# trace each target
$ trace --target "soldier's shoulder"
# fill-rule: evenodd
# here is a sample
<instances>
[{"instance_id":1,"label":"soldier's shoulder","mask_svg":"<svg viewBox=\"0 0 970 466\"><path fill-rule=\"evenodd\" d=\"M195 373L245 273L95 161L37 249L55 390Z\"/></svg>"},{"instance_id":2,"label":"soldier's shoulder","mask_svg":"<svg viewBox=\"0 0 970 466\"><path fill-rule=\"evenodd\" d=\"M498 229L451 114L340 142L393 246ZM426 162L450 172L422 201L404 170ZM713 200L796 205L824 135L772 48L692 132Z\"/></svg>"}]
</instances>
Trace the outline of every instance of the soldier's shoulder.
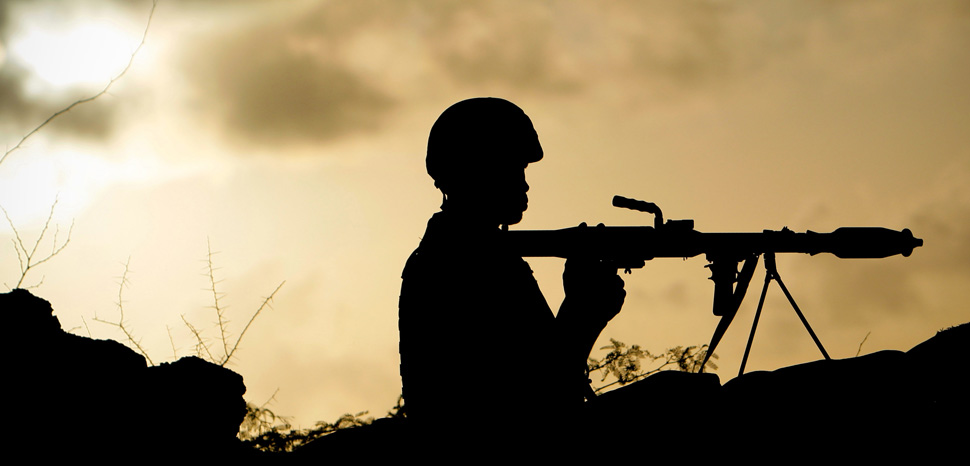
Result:
<instances>
[{"instance_id":1,"label":"soldier's shoulder","mask_svg":"<svg viewBox=\"0 0 970 466\"><path fill-rule=\"evenodd\" d=\"M450 253L431 247L422 242L421 246L411 253L407 260L401 277L405 279L412 278L427 277L431 275L439 275L445 271L452 270L460 265L457 261L458 254Z\"/></svg>"},{"instance_id":2,"label":"soldier's shoulder","mask_svg":"<svg viewBox=\"0 0 970 466\"><path fill-rule=\"evenodd\" d=\"M402 274L402 278L407 278L415 273L416 270L424 268L427 261L427 254L423 253L420 247L419 247L410 254L405 264Z\"/></svg>"}]
</instances>

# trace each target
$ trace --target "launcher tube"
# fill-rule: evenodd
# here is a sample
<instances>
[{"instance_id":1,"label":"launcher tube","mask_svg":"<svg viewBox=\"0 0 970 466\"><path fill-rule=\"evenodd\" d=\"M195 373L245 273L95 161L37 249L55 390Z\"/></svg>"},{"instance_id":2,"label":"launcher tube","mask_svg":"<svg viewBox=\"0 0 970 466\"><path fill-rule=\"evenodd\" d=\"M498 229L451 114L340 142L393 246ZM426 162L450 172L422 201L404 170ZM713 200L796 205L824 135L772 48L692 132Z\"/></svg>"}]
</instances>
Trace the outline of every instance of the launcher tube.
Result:
<instances>
[{"instance_id":1,"label":"launcher tube","mask_svg":"<svg viewBox=\"0 0 970 466\"><path fill-rule=\"evenodd\" d=\"M841 227L830 233L819 233L811 231L799 233L786 229L778 231L766 230L760 233L705 233L673 227L669 223L660 228L642 226L590 227L575 227L556 230L515 230L504 233L510 248L523 257L586 257L615 262L619 268L640 268L644 261L665 257L687 258L705 254L709 257L732 258L739 261L751 256L768 252L817 254L830 253L840 258L883 258L899 254L909 256L915 247L922 247L923 239L915 238L909 228L898 231L880 227Z\"/></svg>"}]
</instances>

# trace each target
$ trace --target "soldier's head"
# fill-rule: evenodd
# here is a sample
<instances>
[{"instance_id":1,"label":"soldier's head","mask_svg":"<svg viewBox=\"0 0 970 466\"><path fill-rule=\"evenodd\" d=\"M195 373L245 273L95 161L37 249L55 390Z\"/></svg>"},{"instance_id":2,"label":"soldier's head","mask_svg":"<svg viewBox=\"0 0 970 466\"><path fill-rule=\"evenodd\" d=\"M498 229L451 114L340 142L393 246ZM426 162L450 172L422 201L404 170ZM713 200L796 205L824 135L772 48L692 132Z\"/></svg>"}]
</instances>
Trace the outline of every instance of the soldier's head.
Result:
<instances>
[{"instance_id":1,"label":"soldier's head","mask_svg":"<svg viewBox=\"0 0 970 466\"><path fill-rule=\"evenodd\" d=\"M497 98L473 98L456 103L443 112L432 127L429 138L426 163L428 172L444 195L443 210L466 211L496 224L513 224L519 222L527 206L527 192L529 187L525 180L524 170L528 164L541 160L543 153L536 132L529 117L516 105L506 100Z\"/></svg>"}]
</instances>

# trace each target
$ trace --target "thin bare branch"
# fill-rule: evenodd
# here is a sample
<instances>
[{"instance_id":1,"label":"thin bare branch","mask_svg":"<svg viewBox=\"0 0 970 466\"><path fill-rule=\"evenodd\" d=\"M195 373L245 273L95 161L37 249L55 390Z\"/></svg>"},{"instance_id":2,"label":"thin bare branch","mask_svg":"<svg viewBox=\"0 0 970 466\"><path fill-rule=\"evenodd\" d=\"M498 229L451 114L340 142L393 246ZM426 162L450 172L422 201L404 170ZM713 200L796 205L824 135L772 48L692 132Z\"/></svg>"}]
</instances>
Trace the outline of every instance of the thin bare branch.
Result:
<instances>
[{"instance_id":1,"label":"thin bare branch","mask_svg":"<svg viewBox=\"0 0 970 466\"><path fill-rule=\"evenodd\" d=\"M127 277L129 273L130 256L125 264L125 268L119 283L118 300L116 303L119 313L119 318L118 322L111 322L103 320L97 317L94 318L95 321L114 326L119 328L127 338L130 343L146 358L150 365L154 366L154 363L146 351L145 351L126 326L124 321L123 294L123 290L130 283Z\"/></svg>"},{"instance_id":2,"label":"thin bare branch","mask_svg":"<svg viewBox=\"0 0 970 466\"><path fill-rule=\"evenodd\" d=\"M126 66L114 77L98 92L88 97L76 101L51 115L39 125L30 131L18 141L16 145L6 151L0 159L1 165L9 155L22 147L26 140L46 126L52 121L61 115L66 113L78 106L96 99L107 93L112 86L128 72L132 65L136 56L145 43L158 0L153 0L146 25L140 42L132 53Z\"/></svg>"},{"instance_id":3,"label":"thin bare branch","mask_svg":"<svg viewBox=\"0 0 970 466\"><path fill-rule=\"evenodd\" d=\"M867 340L871 333L871 331L869 331L860 343L857 352L855 356L858 357L861 353L862 348L864 344Z\"/></svg>"},{"instance_id":4,"label":"thin bare branch","mask_svg":"<svg viewBox=\"0 0 970 466\"><path fill-rule=\"evenodd\" d=\"M195 337L197 341L196 350L196 355L202 358L202 351L203 349L208 357L208 360L214 362L215 360L210 351L208 347L205 343L200 333L192 324L188 322L184 315L181 315L182 320L186 326Z\"/></svg>"},{"instance_id":5,"label":"thin bare branch","mask_svg":"<svg viewBox=\"0 0 970 466\"><path fill-rule=\"evenodd\" d=\"M93 338L87 323L82 314L81 318L88 335L89 338Z\"/></svg>"},{"instance_id":6,"label":"thin bare branch","mask_svg":"<svg viewBox=\"0 0 970 466\"><path fill-rule=\"evenodd\" d=\"M272 402L276 401L276 396L278 393L280 389L277 387L275 391L273 393L259 408L260 410L264 409Z\"/></svg>"},{"instance_id":7,"label":"thin bare branch","mask_svg":"<svg viewBox=\"0 0 970 466\"><path fill-rule=\"evenodd\" d=\"M229 361L234 353L238 348L239 344L253 322L265 307L272 307L270 303L277 293L285 283L284 279L268 297L266 297L262 303L247 323L237 339L231 350L226 355L225 360L219 365L225 366Z\"/></svg>"},{"instance_id":8,"label":"thin bare branch","mask_svg":"<svg viewBox=\"0 0 970 466\"><path fill-rule=\"evenodd\" d=\"M20 235L8 213L2 205L0 205L0 211L2 211L9 225L15 236L15 238L11 240L17 253L18 260L20 267L21 272L23 273L24 267L23 259L21 255L21 248L23 244Z\"/></svg>"},{"instance_id":9,"label":"thin bare branch","mask_svg":"<svg viewBox=\"0 0 970 466\"><path fill-rule=\"evenodd\" d=\"M173 359L178 359L177 352L174 342L173 335L172 337L171 329L169 325L166 325L166 328L170 342L173 353Z\"/></svg>"},{"instance_id":10,"label":"thin bare branch","mask_svg":"<svg viewBox=\"0 0 970 466\"><path fill-rule=\"evenodd\" d=\"M221 296L217 291L216 285L219 283L215 278L215 269L213 261L213 257L216 253L212 252L210 240L207 237L207 266L208 276L210 283L210 290L212 294L213 304L212 308L216 311L219 330L223 348L223 353L227 361L229 352L227 326L228 322L225 318L224 313L224 308L221 307L219 300Z\"/></svg>"},{"instance_id":11,"label":"thin bare branch","mask_svg":"<svg viewBox=\"0 0 970 466\"><path fill-rule=\"evenodd\" d=\"M58 254L69 244L75 222L72 218L72 223L69 229L65 242L58 247L56 244L57 231L59 231L59 227L55 230L54 241L52 245L52 252L47 256L33 263L32 266L35 267L46 262Z\"/></svg>"},{"instance_id":12,"label":"thin bare branch","mask_svg":"<svg viewBox=\"0 0 970 466\"><path fill-rule=\"evenodd\" d=\"M23 245L22 240L16 227L5 208L0 204L0 211L2 211L8 223L15 235L15 238L11 240L14 243L15 249L18 253L18 260L21 260L21 269L23 266L20 254L21 249L27 250ZM56 198L55 203L56 205Z\"/></svg>"},{"instance_id":13,"label":"thin bare branch","mask_svg":"<svg viewBox=\"0 0 970 466\"><path fill-rule=\"evenodd\" d=\"M43 284L46 277L47 276L42 276L40 280L36 283L32 285L25 285L21 284L17 287L20 288L29 290L38 288Z\"/></svg>"},{"instance_id":14,"label":"thin bare branch","mask_svg":"<svg viewBox=\"0 0 970 466\"><path fill-rule=\"evenodd\" d=\"M29 253L26 252L26 248L24 248L24 252L26 253L28 261L28 268L30 264L30 260L36 252L41 240L46 234L49 227L55 211L56 206L58 202L58 198L56 196L55 199L51 206L49 214L44 224L38 237L38 241L36 241L33 247ZM23 247L22 241L20 246Z\"/></svg>"},{"instance_id":15,"label":"thin bare branch","mask_svg":"<svg viewBox=\"0 0 970 466\"><path fill-rule=\"evenodd\" d=\"M12 241L17 254L20 271L20 276L14 288L19 288L23 287L29 289L38 287L44 282L44 277L35 285L24 287L23 285L30 270L48 261L60 253L70 242L74 224L73 220L65 240L61 245L57 245L57 237L59 233L59 226L55 226L55 231L50 254L37 260L35 256L48 231L58 203L56 196L51 206L49 214L34 244L29 251L24 243L23 239L7 211L1 205L0 208L14 234Z\"/></svg>"}]
</instances>

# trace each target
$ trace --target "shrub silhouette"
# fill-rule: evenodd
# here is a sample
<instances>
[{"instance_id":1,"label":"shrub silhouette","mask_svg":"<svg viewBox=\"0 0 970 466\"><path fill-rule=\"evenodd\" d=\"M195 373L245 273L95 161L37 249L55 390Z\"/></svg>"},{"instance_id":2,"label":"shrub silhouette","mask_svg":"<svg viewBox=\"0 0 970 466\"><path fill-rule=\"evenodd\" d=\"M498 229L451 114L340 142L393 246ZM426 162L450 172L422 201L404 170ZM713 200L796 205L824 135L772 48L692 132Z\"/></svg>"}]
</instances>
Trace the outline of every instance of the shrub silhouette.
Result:
<instances>
[{"instance_id":1,"label":"shrub silhouette","mask_svg":"<svg viewBox=\"0 0 970 466\"><path fill-rule=\"evenodd\" d=\"M602 359L588 358L587 370L590 374L599 370L602 374L601 383L610 377L617 379L610 383L594 388L594 392L598 394L615 385L622 386L661 371L672 370L695 373L699 371L701 365L707 353L707 345L682 347L678 346L667 350L659 354L654 354L635 344L627 348L627 344L611 338L611 345L605 346L599 349L609 351ZM704 367L710 370L717 370L717 365L709 360ZM647 364L661 361L660 365L652 368L644 367L644 359ZM712 354L710 359L717 359L718 355Z\"/></svg>"}]
</instances>

